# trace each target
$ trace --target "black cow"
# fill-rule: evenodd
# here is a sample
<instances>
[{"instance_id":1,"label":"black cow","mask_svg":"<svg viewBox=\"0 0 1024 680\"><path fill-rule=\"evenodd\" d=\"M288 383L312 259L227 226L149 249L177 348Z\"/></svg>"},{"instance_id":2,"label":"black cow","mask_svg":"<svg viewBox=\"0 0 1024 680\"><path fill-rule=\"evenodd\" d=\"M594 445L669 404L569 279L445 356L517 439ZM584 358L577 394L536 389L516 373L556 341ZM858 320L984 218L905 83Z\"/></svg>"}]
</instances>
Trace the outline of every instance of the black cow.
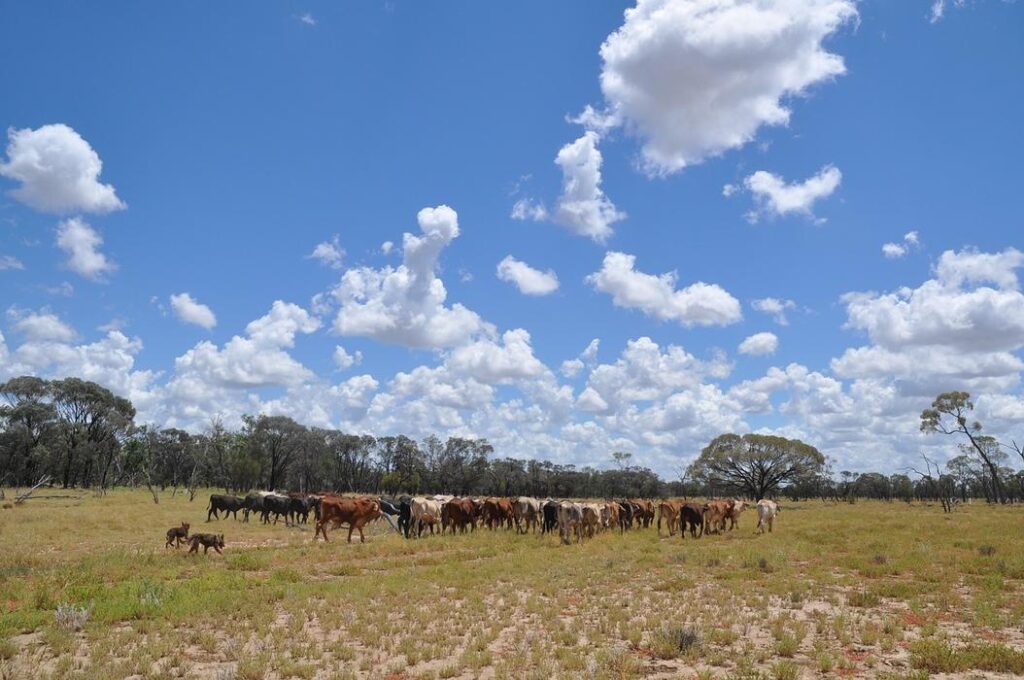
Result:
<instances>
[{"instance_id":1,"label":"black cow","mask_svg":"<svg viewBox=\"0 0 1024 680\"><path fill-rule=\"evenodd\" d=\"M558 510L558 502L550 499L543 504L543 511L542 534L554 532L558 527L558 520L557 516Z\"/></svg>"},{"instance_id":2,"label":"black cow","mask_svg":"<svg viewBox=\"0 0 1024 680\"><path fill-rule=\"evenodd\" d=\"M309 514L319 502L319 499L311 496L305 497L294 497L290 497L289 509L293 523L307 523Z\"/></svg>"},{"instance_id":3,"label":"black cow","mask_svg":"<svg viewBox=\"0 0 1024 680\"><path fill-rule=\"evenodd\" d=\"M263 496L263 505L261 517L264 524L270 523L270 515L274 514L274 525L282 515L284 516L286 526L290 526L291 508L291 503L292 499L286 496L272 495Z\"/></svg>"},{"instance_id":4,"label":"black cow","mask_svg":"<svg viewBox=\"0 0 1024 680\"><path fill-rule=\"evenodd\" d=\"M248 523L250 512L263 514L264 508L264 495L253 492L247 495L243 500L243 521Z\"/></svg>"},{"instance_id":5,"label":"black cow","mask_svg":"<svg viewBox=\"0 0 1024 680\"><path fill-rule=\"evenodd\" d=\"M213 518L220 518L218 512L224 512L226 517L229 513L237 520L237 514L238 510L243 510L245 506L245 499L233 496L213 494L210 498L208 506L208 523Z\"/></svg>"}]
</instances>

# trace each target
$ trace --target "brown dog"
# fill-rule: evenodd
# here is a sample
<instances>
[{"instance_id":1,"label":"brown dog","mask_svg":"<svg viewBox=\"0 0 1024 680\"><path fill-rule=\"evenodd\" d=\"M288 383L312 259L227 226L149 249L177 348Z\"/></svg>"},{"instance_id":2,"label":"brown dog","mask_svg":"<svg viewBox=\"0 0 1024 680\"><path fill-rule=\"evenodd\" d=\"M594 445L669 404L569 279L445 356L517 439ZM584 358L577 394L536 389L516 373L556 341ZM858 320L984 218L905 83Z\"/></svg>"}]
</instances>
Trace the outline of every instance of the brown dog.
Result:
<instances>
[{"instance_id":1,"label":"brown dog","mask_svg":"<svg viewBox=\"0 0 1024 680\"><path fill-rule=\"evenodd\" d=\"M200 533L192 536L189 540L191 547L188 553L197 553L199 545L202 544L204 549L204 555L208 552L209 547L213 547L218 554L222 554L221 549L225 546L223 534L210 534Z\"/></svg>"},{"instance_id":2,"label":"brown dog","mask_svg":"<svg viewBox=\"0 0 1024 680\"><path fill-rule=\"evenodd\" d=\"M165 548L173 546L177 548L183 543L187 543L189 538L189 532L190 524L183 522L180 527L173 527L167 530L166 537L166 543Z\"/></svg>"}]
</instances>

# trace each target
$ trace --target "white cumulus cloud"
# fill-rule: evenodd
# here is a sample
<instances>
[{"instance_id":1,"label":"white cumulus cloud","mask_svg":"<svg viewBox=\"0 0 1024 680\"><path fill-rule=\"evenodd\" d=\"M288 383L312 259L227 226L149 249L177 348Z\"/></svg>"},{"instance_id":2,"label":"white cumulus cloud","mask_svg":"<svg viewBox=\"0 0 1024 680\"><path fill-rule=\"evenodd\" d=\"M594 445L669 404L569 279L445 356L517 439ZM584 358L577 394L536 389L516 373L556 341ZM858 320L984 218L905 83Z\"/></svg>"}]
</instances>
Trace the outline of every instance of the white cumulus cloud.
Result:
<instances>
[{"instance_id":1,"label":"white cumulus cloud","mask_svg":"<svg viewBox=\"0 0 1024 680\"><path fill-rule=\"evenodd\" d=\"M776 323L785 327L789 323L786 314L786 310L793 309L797 306L793 300L773 298L774 297L766 297L768 298L756 299L751 302L751 306L757 311L763 312L771 315Z\"/></svg>"},{"instance_id":2,"label":"white cumulus cloud","mask_svg":"<svg viewBox=\"0 0 1024 680\"><path fill-rule=\"evenodd\" d=\"M320 263L333 269L340 269L345 255L345 251L340 245L338 236L334 236L332 240L319 243L308 257L319 261Z\"/></svg>"},{"instance_id":3,"label":"white cumulus cloud","mask_svg":"<svg viewBox=\"0 0 1024 680\"><path fill-rule=\"evenodd\" d=\"M217 321L214 313L208 306L197 301L187 292L172 294L170 300L171 307L177 317L183 322L196 325L209 330L216 326Z\"/></svg>"},{"instance_id":4,"label":"white cumulus cloud","mask_svg":"<svg viewBox=\"0 0 1024 680\"><path fill-rule=\"evenodd\" d=\"M357 351L350 354L344 347L337 345L334 350L333 357L334 362L339 370L344 370L361 363L363 357L361 352Z\"/></svg>"},{"instance_id":5,"label":"white cumulus cloud","mask_svg":"<svg viewBox=\"0 0 1024 680\"><path fill-rule=\"evenodd\" d=\"M742 354L758 356L774 354L778 347L779 341L777 336L770 332L760 332L745 338L738 347L738 351Z\"/></svg>"},{"instance_id":6,"label":"white cumulus cloud","mask_svg":"<svg viewBox=\"0 0 1024 680\"><path fill-rule=\"evenodd\" d=\"M611 225L625 218L625 213L619 211L604 193L601 187L601 174L602 156L597 147L599 135L588 130L584 135L560 149L555 161L563 171L562 191L555 208L554 220L576 233L590 238L599 243L605 243L613 233Z\"/></svg>"},{"instance_id":7,"label":"white cumulus cloud","mask_svg":"<svg viewBox=\"0 0 1024 680\"><path fill-rule=\"evenodd\" d=\"M610 294L616 306L639 309L649 316L662 320L673 320L686 327L697 326L727 325L739 321L742 317L740 304L738 300L718 285L696 282L684 288L676 289L678 275L673 272L656 275L645 273L634 269L636 256L618 252L607 252L599 271L588 276L586 280L597 290Z\"/></svg>"},{"instance_id":8,"label":"white cumulus cloud","mask_svg":"<svg viewBox=\"0 0 1024 680\"><path fill-rule=\"evenodd\" d=\"M447 290L437 274L439 254L460 234L456 211L445 205L434 208L425 208L417 214L422 235L403 234L403 263L397 267L387 266L381 269L362 267L347 270L331 294L340 306L332 328L340 335L369 337L387 343L420 348L442 348L463 344L479 333L494 330L475 313L458 303L446 307Z\"/></svg>"},{"instance_id":9,"label":"white cumulus cloud","mask_svg":"<svg viewBox=\"0 0 1024 680\"><path fill-rule=\"evenodd\" d=\"M815 175L801 182L787 183L783 178L765 171L758 171L744 179L744 185L753 195L758 208L748 214L748 219L755 223L761 215L783 216L793 213L802 214L813 218L812 208L815 202L831 195L841 183L842 175L838 168L829 165L824 167Z\"/></svg>"},{"instance_id":10,"label":"white cumulus cloud","mask_svg":"<svg viewBox=\"0 0 1024 680\"><path fill-rule=\"evenodd\" d=\"M598 131L618 122L643 138L642 156L647 170L653 174L670 173L750 142L762 125L787 125L791 114L786 99L805 94L812 85L825 82L846 72L842 57L824 50L822 43L840 27L858 16L854 0L638 0L636 6L626 10L624 24L607 38L600 51L603 62L601 85L608 109L603 117L589 109L580 120Z\"/></svg>"},{"instance_id":11,"label":"white cumulus cloud","mask_svg":"<svg viewBox=\"0 0 1024 680\"><path fill-rule=\"evenodd\" d=\"M497 267L497 276L500 280L512 283L518 288L520 292L527 295L540 296L547 295L557 290L559 286L559 282L557 276L553 270L542 271L534 268L510 255L503 258Z\"/></svg>"},{"instance_id":12,"label":"white cumulus cloud","mask_svg":"<svg viewBox=\"0 0 1024 680\"><path fill-rule=\"evenodd\" d=\"M0 175L21 183L20 187L10 192L18 200L39 211L60 214L74 212L104 213L122 209L127 206L117 197L114 186L98 181L103 166L99 156L75 130L65 124L51 124L35 129L8 129L7 161L0 163Z\"/></svg>"},{"instance_id":13,"label":"white cumulus cloud","mask_svg":"<svg viewBox=\"0 0 1024 680\"><path fill-rule=\"evenodd\" d=\"M117 269L117 265L98 249L103 245L103 238L90 225L80 218L75 217L63 221L58 225L56 245L69 256L64 266L85 278L98 281L103 279L104 275L111 273Z\"/></svg>"}]
</instances>

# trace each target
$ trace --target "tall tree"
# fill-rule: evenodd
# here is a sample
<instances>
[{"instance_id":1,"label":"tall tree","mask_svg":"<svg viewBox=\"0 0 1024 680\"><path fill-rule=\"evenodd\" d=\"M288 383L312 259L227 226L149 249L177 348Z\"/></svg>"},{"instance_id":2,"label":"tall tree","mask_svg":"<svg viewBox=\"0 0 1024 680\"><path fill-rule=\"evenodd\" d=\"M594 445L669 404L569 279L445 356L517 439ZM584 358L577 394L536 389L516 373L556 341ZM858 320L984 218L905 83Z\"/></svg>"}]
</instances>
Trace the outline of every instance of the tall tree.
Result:
<instances>
[{"instance_id":1,"label":"tall tree","mask_svg":"<svg viewBox=\"0 0 1024 680\"><path fill-rule=\"evenodd\" d=\"M974 405L968 392L953 391L940 394L933 402L931 408L923 411L920 417L920 431L928 433L936 432L948 435L964 435L967 439L971 450L979 456L989 470L993 481L996 502L1004 502L1006 497L997 463L994 459L994 453L999 447L993 438L982 435L982 425L978 420L969 421Z\"/></svg>"},{"instance_id":2,"label":"tall tree","mask_svg":"<svg viewBox=\"0 0 1024 680\"><path fill-rule=\"evenodd\" d=\"M690 468L690 475L709 484L735 489L754 499L760 499L777 490L781 484L821 470L825 464L825 457L816 448L801 441L774 436L757 434L737 435L732 433L720 435L704 448L700 455Z\"/></svg>"}]
</instances>

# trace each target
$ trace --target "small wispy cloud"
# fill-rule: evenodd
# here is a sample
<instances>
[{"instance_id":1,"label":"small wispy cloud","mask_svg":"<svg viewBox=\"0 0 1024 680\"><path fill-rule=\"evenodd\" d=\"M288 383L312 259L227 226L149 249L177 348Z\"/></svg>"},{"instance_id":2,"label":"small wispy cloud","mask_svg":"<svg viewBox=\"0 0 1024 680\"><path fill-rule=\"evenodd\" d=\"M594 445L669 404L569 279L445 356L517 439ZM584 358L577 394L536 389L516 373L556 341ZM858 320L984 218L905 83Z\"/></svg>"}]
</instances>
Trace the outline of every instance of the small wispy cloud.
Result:
<instances>
[{"instance_id":1,"label":"small wispy cloud","mask_svg":"<svg viewBox=\"0 0 1024 680\"><path fill-rule=\"evenodd\" d=\"M317 26L317 20L313 17L311 13L307 12L297 17L299 21L306 25L313 26Z\"/></svg>"}]
</instances>

